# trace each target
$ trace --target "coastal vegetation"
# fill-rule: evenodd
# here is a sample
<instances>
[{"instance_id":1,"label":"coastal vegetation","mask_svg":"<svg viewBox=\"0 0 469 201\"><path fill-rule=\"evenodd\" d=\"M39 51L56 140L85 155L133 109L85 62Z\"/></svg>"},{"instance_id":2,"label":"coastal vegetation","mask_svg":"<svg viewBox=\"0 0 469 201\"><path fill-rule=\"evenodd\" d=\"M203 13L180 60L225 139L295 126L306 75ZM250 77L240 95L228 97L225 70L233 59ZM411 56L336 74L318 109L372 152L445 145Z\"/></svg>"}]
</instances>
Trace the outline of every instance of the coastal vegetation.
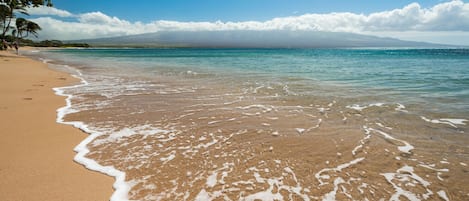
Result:
<instances>
[{"instance_id":1,"label":"coastal vegetation","mask_svg":"<svg viewBox=\"0 0 469 201\"><path fill-rule=\"evenodd\" d=\"M22 41L20 40L32 36L37 37L38 31L42 29L37 23L21 17L18 17L18 15L29 15L27 11L27 7L47 6L52 7L53 5L51 0L0 0L0 27L2 28L1 33L1 40L7 42L15 43L17 45ZM1 49L6 48L2 44ZM8 34L11 36L7 38Z\"/></svg>"},{"instance_id":2,"label":"coastal vegetation","mask_svg":"<svg viewBox=\"0 0 469 201\"><path fill-rule=\"evenodd\" d=\"M24 45L22 46L42 47L81 47L86 48L91 47L88 43L78 42L66 42L58 40L50 40L34 41L30 39L20 38L18 40L19 44ZM11 35L4 36L6 41L16 41L14 40L18 39Z\"/></svg>"},{"instance_id":3,"label":"coastal vegetation","mask_svg":"<svg viewBox=\"0 0 469 201\"><path fill-rule=\"evenodd\" d=\"M86 48L90 47L90 45L86 43L65 43L59 40L45 40L37 42L31 41L32 40L27 40L26 43L22 43L29 46L38 47L81 47Z\"/></svg>"}]
</instances>

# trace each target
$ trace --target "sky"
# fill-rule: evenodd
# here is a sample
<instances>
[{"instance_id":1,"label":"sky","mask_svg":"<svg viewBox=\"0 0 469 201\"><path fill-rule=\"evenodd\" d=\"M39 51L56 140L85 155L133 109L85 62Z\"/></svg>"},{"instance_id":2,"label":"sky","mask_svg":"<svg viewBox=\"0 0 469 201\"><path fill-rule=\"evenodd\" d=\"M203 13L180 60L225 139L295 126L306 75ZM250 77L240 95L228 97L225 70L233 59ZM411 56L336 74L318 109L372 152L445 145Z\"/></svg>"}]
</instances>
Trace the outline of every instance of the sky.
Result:
<instances>
[{"instance_id":1,"label":"sky","mask_svg":"<svg viewBox=\"0 0 469 201\"><path fill-rule=\"evenodd\" d=\"M424 1L390 0L381 1L373 0L330 0L326 1L310 0L149 0L129 1L119 0L107 1L85 0L55 0L53 8L45 7L31 8L27 11L31 14L28 18L36 22L43 28L38 39L52 39L67 40L109 37L175 30L180 31L242 30L303 30L316 31L347 32L408 40L449 44L460 45L469 45L469 3L459 0L430 0Z\"/></svg>"}]
</instances>

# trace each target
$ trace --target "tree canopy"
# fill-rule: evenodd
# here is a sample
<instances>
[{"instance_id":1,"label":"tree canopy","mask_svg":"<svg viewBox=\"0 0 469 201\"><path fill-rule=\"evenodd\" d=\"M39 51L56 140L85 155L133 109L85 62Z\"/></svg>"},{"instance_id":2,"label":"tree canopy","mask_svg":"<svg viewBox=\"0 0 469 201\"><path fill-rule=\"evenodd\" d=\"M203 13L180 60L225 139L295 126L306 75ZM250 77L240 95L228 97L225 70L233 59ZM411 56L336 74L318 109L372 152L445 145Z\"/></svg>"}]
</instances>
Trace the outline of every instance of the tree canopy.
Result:
<instances>
[{"instance_id":1,"label":"tree canopy","mask_svg":"<svg viewBox=\"0 0 469 201\"><path fill-rule=\"evenodd\" d=\"M0 0L1 5L2 4L6 4L8 5L12 2L14 2L20 4L24 7L31 6L35 6L35 7L43 5L51 7L53 6L52 1L53 0Z\"/></svg>"},{"instance_id":2,"label":"tree canopy","mask_svg":"<svg viewBox=\"0 0 469 201\"><path fill-rule=\"evenodd\" d=\"M13 30L12 34L19 38L27 37L30 34L37 37L37 31L41 30L38 24L23 18L17 18L17 14L28 15L26 7L50 6L49 7L53 6L52 0L0 0L0 27L2 28L1 33L1 39L6 39L6 34ZM13 26L13 21L15 21L15 26Z\"/></svg>"},{"instance_id":3,"label":"tree canopy","mask_svg":"<svg viewBox=\"0 0 469 201\"><path fill-rule=\"evenodd\" d=\"M15 26L16 24L16 29L13 30L12 35L16 37L17 38L25 38L29 36L29 34L33 35L33 36L37 37L37 31L41 30L41 27L37 24L24 18L17 18L16 21Z\"/></svg>"}]
</instances>

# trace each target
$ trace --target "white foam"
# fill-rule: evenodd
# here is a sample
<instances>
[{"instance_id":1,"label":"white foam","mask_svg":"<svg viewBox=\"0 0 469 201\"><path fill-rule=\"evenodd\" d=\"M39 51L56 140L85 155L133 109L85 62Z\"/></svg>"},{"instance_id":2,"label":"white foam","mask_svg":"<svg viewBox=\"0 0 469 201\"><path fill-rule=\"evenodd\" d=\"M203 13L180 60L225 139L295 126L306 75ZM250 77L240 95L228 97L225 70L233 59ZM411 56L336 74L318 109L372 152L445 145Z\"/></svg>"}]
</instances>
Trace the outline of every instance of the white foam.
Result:
<instances>
[{"instance_id":1,"label":"white foam","mask_svg":"<svg viewBox=\"0 0 469 201\"><path fill-rule=\"evenodd\" d=\"M352 155L354 155L355 156L360 149L362 149L366 142L371 138L370 131L365 129L365 136L364 138L360 140L360 144L355 147L352 151Z\"/></svg>"},{"instance_id":2,"label":"white foam","mask_svg":"<svg viewBox=\"0 0 469 201\"><path fill-rule=\"evenodd\" d=\"M441 172L437 172L437 177L440 181L444 181L445 180L441 177L442 173Z\"/></svg>"},{"instance_id":3,"label":"white foam","mask_svg":"<svg viewBox=\"0 0 469 201\"><path fill-rule=\"evenodd\" d=\"M325 201L336 201L336 195L339 185L339 184L344 183L346 182L340 177L339 177L334 180L334 189L330 192L325 195L324 196L322 200Z\"/></svg>"},{"instance_id":4,"label":"white foam","mask_svg":"<svg viewBox=\"0 0 469 201\"><path fill-rule=\"evenodd\" d=\"M269 188L268 190L259 192L248 196L243 200L250 201L260 200L265 201L282 200L284 200L282 195L278 192L276 193L272 193L272 192L273 189L271 185L272 190Z\"/></svg>"},{"instance_id":5,"label":"white foam","mask_svg":"<svg viewBox=\"0 0 469 201\"><path fill-rule=\"evenodd\" d=\"M370 107L381 107L385 104L383 103L374 103L372 104L361 106L357 104L353 104L353 105L346 106L346 108L353 109L359 111L361 111Z\"/></svg>"},{"instance_id":6,"label":"white foam","mask_svg":"<svg viewBox=\"0 0 469 201\"><path fill-rule=\"evenodd\" d=\"M366 183L362 183L361 185L357 187L357 189L362 195L364 192L364 188L367 188L368 186L368 184Z\"/></svg>"},{"instance_id":7,"label":"white foam","mask_svg":"<svg viewBox=\"0 0 469 201\"><path fill-rule=\"evenodd\" d=\"M295 128L298 133L301 134L307 129L301 128Z\"/></svg>"},{"instance_id":8,"label":"white foam","mask_svg":"<svg viewBox=\"0 0 469 201\"><path fill-rule=\"evenodd\" d=\"M213 137L213 134L210 134L211 138L212 136L212 141L210 142L199 144L196 146L193 147L197 149L203 148L207 148L217 143L219 141ZM204 141L206 139L205 137Z\"/></svg>"},{"instance_id":9,"label":"white foam","mask_svg":"<svg viewBox=\"0 0 469 201\"><path fill-rule=\"evenodd\" d=\"M57 95L66 97L66 106L62 107L57 110L57 117L56 122L62 124L71 125L85 132L91 134L73 149L77 153L74 158L75 161L83 165L88 169L106 174L115 178L115 181L113 185L114 191L110 199L112 201L124 201L128 200L128 192L130 191L131 185L125 181L125 172L120 171L116 169L112 166L103 166L99 164L95 161L84 156L91 151L86 147L89 143L102 134L101 132L95 131L90 129L88 125L86 125L82 122L75 121L69 122L64 121L65 115L70 114L73 110L71 101L74 95L70 94L66 94L64 90L82 87L89 85L89 83L80 76L82 76L81 72L77 71L79 75L71 75L81 80L81 83L76 85L63 87L57 87L53 89Z\"/></svg>"},{"instance_id":10,"label":"white foam","mask_svg":"<svg viewBox=\"0 0 469 201\"><path fill-rule=\"evenodd\" d=\"M460 125L465 125L467 124L463 122L469 121L465 119L456 119L444 118L439 120L444 121L445 121L449 122L453 124Z\"/></svg>"},{"instance_id":11,"label":"white foam","mask_svg":"<svg viewBox=\"0 0 469 201\"><path fill-rule=\"evenodd\" d=\"M430 184L430 182L426 181L422 178L416 174L415 175L413 167L409 166L406 165L397 171L402 172L406 173L404 172L410 173L410 177L411 177L416 180L420 183L425 187L429 186Z\"/></svg>"},{"instance_id":12,"label":"white foam","mask_svg":"<svg viewBox=\"0 0 469 201\"><path fill-rule=\"evenodd\" d=\"M441 190L437 192L438 196L444 200L446 201L450 201L449 200L448 196L447 196L445 191L443 190Z\"/></svg>"},{"instance_id":13,"label":"white foam","mask_svg":"<svg viewBox=\"0 0 469 201\"><path fill-rule=\"evenodd\" d=\"M267 113L273 110L274 108L273 106L267 107L269 106L262 105L256 104L258 105L251 105L243 107L237 107L237 109L246 110L252 110L256 108L261 110L261 112L249 113L244 112L241 114L248 116L255 116L259 115L263 113Z\"/></svg>"},{"instance_id":14,"label":"white foam","mask_svg":"<svg viewBox=\"0 0 469 201\"><path fill-rule=\"evenodd\" d=\"M163 162L163 164L165 164L170 161L174 159L176 156L176 151L172 150L174 151L171 151L169 155L166 157L159 158L161 159L159 160Z\"/></svg>"},{"instance_id":15,"label":"white foam","mask_svg":"<svg viewBox=\"0 0 469 201\"><path fill-rule=\"evenodd\" d=\"M105 142L112 142L121 140L123 138L130 137L134 135L141 135L144 137L157 134L168 134L170 131L158 129L149 125L140 125L142 126L137 126L130 128L124 128L118 131L114 132L113 132L106 138L94 141L92 145L97 145L101 144Z\"/></svg>"},{"instance_id":16,"label":"white foam","mask_svg":"<svg viewBox=\"0 0 469 201\"><path fill-rule=\"evenodd\" d=\"M258 93L258 90L263 88L266 87L262 85L253 89L253 93L256 94Z\"/></svg>"},{"instance_id":17,"label":"white foam","mask_svg":"<svg viewBox=\"0 0 469 201\"><path fill-rule=\"evenodd\" d=\"M211 175L207 178L206 185L211 188L215 186L217 183L217 178L218 172L215 171L211 174L213 175Z\"/></svg>"},{"instance_id":18,"label":"white foam","mask_svg":"<svg viewBox=\"0 0 469 201\"><path fill-rule=\"evenodd\" d=\"M221 122L219 121L211 121L207 123L209 124L207 125L210 125L215 124Z\"/></svg>"},{"instance_id":19,"label":"white foam","mask_svg":"<svg viewBox=\"0 0 469 201\"><path fill-rule=\"evenodd\" d=\"M386 126L381 123L377 122L378 123L374 123L380 127L385 128L390 130L394 129L393 128Z\"/></svg>"},{"instance_id":20,"label":"white foam","mask_svg":"<svg viewBox=\"0 0 469 201\"><path fill-rule=\"evenodd\" d=\"M277 131L275 131L271 133L273 136L279 136L279 132Z\"/></svg>"},{"instance_id":21,"label":"white foam","mask_svg":"<svg viewBox=\"0 0 469 201\"><path fill-rule=\"evenodd\" d=\"M52 61L54 60L52 60L43 58L39 58L39 61L40 59L43 63L47 64Z\"/></svg>"},{"instance_id":22,"label":"white foam","mask_svg":"<svg viewBox=\"0 0 469 201\"><path fill-rule=\"evenodd\" d=\"M466 125L465 121L469 121L465 119L458 119L448 118L444 118L437 120L439 119L430 119L423 116L421 116L421 120L422 118L424 121L436 124L446 124L452 126L452 127L457 128L456 124L457 125Z\"/></svg>"},{"instance_id":23,"label":"white foam","mask_svg":"<svg viewBox=\"0 0 469 201\"><path fill-rule=\"evenodd\" d=\"M395 189L396 193L394 193L390 199L392 201L397 201L401 200L398 198L401 196L403 196L412 201L420 201L420 199L418 199L416 195L415 195L410 192L404 190L396 185L397 184L392 183L392 181L395 175L394 173L385 173L383 174L382 174L386 179Z\"/></svg>"},{"instance_id":24,"label":"white foam","mask_svg":"<svg viewBox=\"0 0 469 201\"><path fill-rule=\"evenodd\" d=\"M347 118L342 110L341 112L340 110L340 114L341 113L343 117L342 121L346 121L347 119Z\"/></svg>"},{"instance_id":25,"label":"white foam","mask_svg":"<svg viewBox=\"0 0 469 201\"><path fill-rule=\"evenodd\" d=\"M309 128L300 133L300 134L309 132L314 129L316 129L320 127L322 122L322 119L318 119L318 121L316 125ZM297 130L299 133L298 127Z\"/></svg>"},{"instance_id":26,"label":"white foam","mask_svg":"<svg viewBox=\"0 0 469 201\"><path fill-rule=\"evenodd\" d=\"M325 182L322 180L329 179L330 179L330 176L326 174L323 175L323 173L331 171L335 172L339 172L346 168L351 167L349 166L354 165L364 160L366 158L362 157L360 158L358 158L347 163L341 164L334 168L325 168L321 170L317 173L315 175L316 179L319 181L320 185L321 186L326 184L329 182Z\"/></svg>"},{"instance_id":27,"label":"white foam","mask_svg":"<svg viewBox=\"0 0 469 201\"><path fill-rule=\"evenodd\" d=\"M241 196L240 200L261 200L265 201L282 200L293 200L293 195L299 196L303 200L308 201L310 200L309 196L301 192L303 189L305 193L310 190L302 187L301 186L292 168L288 167L284 167L282 175L278 177L263 178L261 174L259 174L260 170L255 167L251 167L246 170L246 173L253 171L253 175L255 179L255 181L251 179L247 181L242 181L234 182L233 185L243 184L247 184L255 186L254 182L264 184L268 184L269 187L263 191L258 192L248 195L245 197ZM285 179L290 174L292 178L296 184L292 186L284 183ZM282 191L289 192L288 197L284 198L282 194L279 193ZM282 161L274 160L278 165ZM268 173L271 171L266 171L264 168L264 172ZM242 194L247 193L246 191Z\"/></svg>"},{"instance_id":28,"label":"white foam","mask_svg":"<svg viewBox=\"0 0 469 201\"><path fill-rule=\"evenodd\" d=\"M260 175L258 172L255 172L254 175L255 178L257 183L265 183L265 181Z\"/></svg>"},{"instance_id":29,"label":"white foam","mask_svg":"<svg viewBox=\"0 0 469 201\"><path fill-rule=\"evenodd\" d=\"M298 183L298 181L295 174L291 168L289 167L285 167L284 170L286 172L292 174L293 178L296 183Z\"/></svg>"},{"instance_id":30,"label":"white foam","mask_svg":"<svg viewBox=\"0 0 469 201\"><path fill-rule=\"evenodd\" d=\"M385 173L380 175L385 177L389 184L393 186L396 192L391 196L390 200L395 201L400 200L399 197L403 196L412 201L417 201L421 200L420 196L427 200L434 193L429 189L427 188L431 183L425 180L416 174L414 172L414 168L410 166L406 165L396 171L396 173ZM411 192L404 190L401 186L413 185L411 179L416 181L423 186L427 193L421 195L415 194ZM406 182L404 185L400 183L394 183L393 180L397 182Z\"/></svg>"},{"instance_id":31,"label":"white foam","mask_svg":"<svg viewBox=\"0 0 469 201\"><path fill-rule=\"evenodd\" d=\"M207 193L205 189L202 189L197 196L196 195L195 201L205 201L212 200L210 195Z\"/></svg>"},{"instance_id":32,"label":"white foam","mask_svg":"<svg viewBox=\"0 0 469 201\"><path fill-rule=\"evenodd\" d=\"M449 169L437 169L431 166L423 164L419 164L419 166L429 169L439 172L449 172Z\"/></svg>"},{"instance_id":33,"label":"white foam","mask_svg":"<svg viewBox=\"0 0 469 201\"><path fill-rule=\"evenodd\" d=\"M407 108L403 105L399 103L397 103L397 107L395 109L396 111L400 111L403 112L408 113L408 111L404 109Z\"/></svg>"},{"instance_id":34,"label":"white foam","mask_svg":"<svg viewBox=\"0 0 469 201\"><path fill-rule=\"evenodd\" d=\"M382 135L385 139L401 142L401 143L405 145L401 146L399 146L397 147L399 151L406 153L411 154L411 150L415 149L414 148L412 145L407 142L403 140L397 139L386 133L380 130L375 129L371 128L364 127L364 128L369 130L370 131L374 131Z\"/></svg>"},{"instance_id":35,"label":"white foam","mask_svg":"<svg viewBox=\"0 0 469 201\"><path fill-rule=\"evenodd\" d=\"M289 95L297 96L298 94L292 91L290 91L288 85L284 85L283 90Z\"/></svg>"},{"instance_id":36,"label":"white foam","mask_svg":"<svg viewBox=\"0 0 469 201\"><path fill-rule=\"evenodd\" d=\"M192 71L188 70L190 71L186 71L186 74L191 75L196 75L199 73Z\"/></svg>"}]
</instances>

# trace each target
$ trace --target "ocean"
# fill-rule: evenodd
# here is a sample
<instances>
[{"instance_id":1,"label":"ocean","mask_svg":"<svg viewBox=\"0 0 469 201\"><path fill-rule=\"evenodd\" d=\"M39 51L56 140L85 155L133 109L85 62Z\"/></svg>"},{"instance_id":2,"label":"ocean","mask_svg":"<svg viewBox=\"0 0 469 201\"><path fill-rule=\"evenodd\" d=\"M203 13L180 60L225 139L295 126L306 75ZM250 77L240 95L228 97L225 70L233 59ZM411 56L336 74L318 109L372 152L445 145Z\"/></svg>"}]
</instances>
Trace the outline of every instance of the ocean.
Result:
<instances>
[{"instance_id":1,"label":"ocean","mask_svg":"<svg viewBox=\"0 0 469 201\"><path fill-rule=\"evenodd\" d=\"M48 63L51 68L68 72L81 80L77 85L55 88L57 94L67 96L67 106L58 110L58 122L73 125L91 135L74 149L78 152L75 160L88 168L116 177L115 190L112 200L389 200L469 200L469 136L469 49L463 49L260 49L172 48L150 49L68 49L31 51L28 55Z\"/></svg>"}]
</instances>

